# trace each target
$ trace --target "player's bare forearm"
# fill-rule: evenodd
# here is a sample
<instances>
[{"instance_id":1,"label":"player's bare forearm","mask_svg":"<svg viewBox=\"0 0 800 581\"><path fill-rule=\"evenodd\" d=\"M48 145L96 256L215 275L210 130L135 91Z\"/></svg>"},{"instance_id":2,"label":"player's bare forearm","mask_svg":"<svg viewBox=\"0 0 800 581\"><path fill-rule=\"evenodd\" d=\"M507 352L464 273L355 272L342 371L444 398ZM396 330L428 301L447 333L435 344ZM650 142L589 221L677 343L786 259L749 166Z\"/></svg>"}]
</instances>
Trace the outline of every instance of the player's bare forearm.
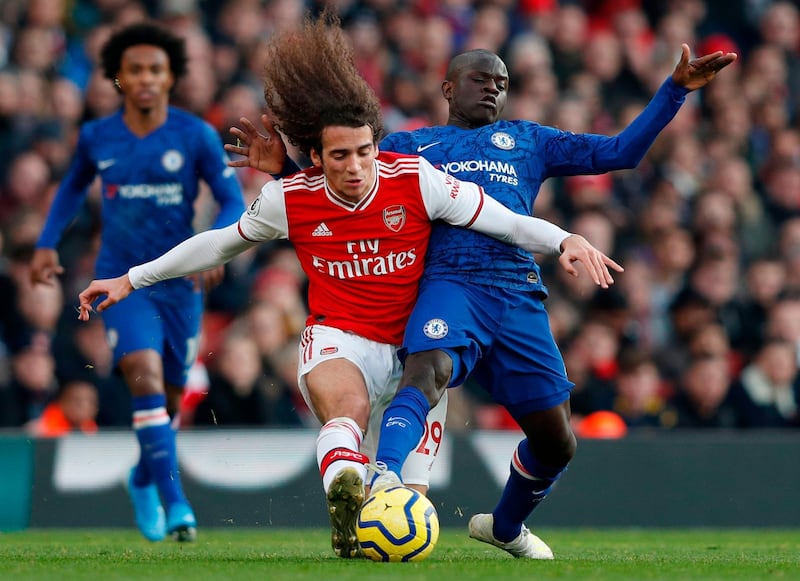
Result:
<instances>
[{"instance_id":1,"label":"player's bare forearm","mask_svg":"<svg viewBox=\"0 0 800 581\"><path fill-rule=\"evenodd\" d=\"M589 275L595 284L606 289L615 282L609 269L619 272L624 272L623 267L588 242L583 236L572 234L562 242L562 253L559 257L559 261L564 269L572 276L578 276L578 270L574 267L574 262L581 262L586 268Z\"/></svg>"},{"instance_id":2,"label":"player's bare forearm","mask_svg":"<svg viewBox=\"0 0 800 581\"><path fill-rule=\"evenodd\" d=\"M105 279L93 280L87 288L79 294L79 320L88 321L91 311L101 312L105 310L109 307L125 299L134 289L127 274L121 276L113 279ZM95 307L91 305L102 296L107 297Z\"/></svg>"}]
</instances>

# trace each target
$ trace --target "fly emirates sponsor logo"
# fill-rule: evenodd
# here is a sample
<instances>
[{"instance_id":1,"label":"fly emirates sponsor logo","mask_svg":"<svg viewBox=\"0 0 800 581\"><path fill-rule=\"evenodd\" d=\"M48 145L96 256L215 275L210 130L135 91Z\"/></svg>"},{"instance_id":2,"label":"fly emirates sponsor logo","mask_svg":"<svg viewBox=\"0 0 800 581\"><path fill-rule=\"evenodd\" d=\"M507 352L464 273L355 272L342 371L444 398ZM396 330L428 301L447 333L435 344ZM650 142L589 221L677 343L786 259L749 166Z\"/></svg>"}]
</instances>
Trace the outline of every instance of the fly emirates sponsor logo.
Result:
<instances>
[{"instance_id":1,"label":"fly emirates sponsor logo","mask_svg":"<svg viewBox=\"0 0 800 581\"><path fill-rule=\"evenodd\" d=\"M131 184L119 186L118 193L118 197L126 199L143 199L154 198L158 206L172 206L181 204L183 199L183 188L181 183L167 183L163 184Z\"/></svg>"},{"instance_id":2,"label":"fly emirates sponsor logo","mask_svg":"<svg viewBox=\"0 0 800 581\"><path fill-rule=\"evenodd\" d=\"M515 186L519 183L518 176L514 164L492 160L465 160L463 161L455 161L441 164L440 169L446 173L451 175L468 172L482 172L488 174L490 182L495 182L504 183Z\"/></svg>"},{"instance_id":3,"label":"fly emirates sponsor logo","mask_svg":"<svg viewBox=\"0 0 800 581\"><path fill-rule=\"evenodd\" d=\"M392 250L382 255L380 248L380 241L376 239L345 242L347 251L350 256L350 260L331 260L317 256L312 257L313 265L319 272L338 279L350 279L368 276L382 276L394 274L416 263L417 259L417 252L415 248L397 252Z\"/></svg>"}]
</instances>

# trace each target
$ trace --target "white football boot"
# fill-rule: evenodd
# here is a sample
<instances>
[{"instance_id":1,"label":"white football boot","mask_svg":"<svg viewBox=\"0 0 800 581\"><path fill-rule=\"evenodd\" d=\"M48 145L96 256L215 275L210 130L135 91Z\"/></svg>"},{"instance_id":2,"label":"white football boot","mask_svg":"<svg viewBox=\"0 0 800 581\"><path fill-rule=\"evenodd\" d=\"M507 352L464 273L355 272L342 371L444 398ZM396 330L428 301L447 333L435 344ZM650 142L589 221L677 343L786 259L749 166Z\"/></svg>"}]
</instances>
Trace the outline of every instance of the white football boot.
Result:
<instances>
[{"instance_id":1,"label":"white football boot","mask_svg":"<svg viewBox=\"0 0 800 581\"><path fill-rule=\"evenodd\" d=\"M508 542L501 542L494 537L493 530L493 514L476 514L469 520L469 536L477 540L491 544L507 552L516 558L548 560L554 559L553 553L549 546L533 533L524 525L518 537Z\"/></svg>"},{"instance_id":2,"label":"white football boot","mask_svg":"<svg viewBox=\"0 0 800 581\"><path fill-rule=\"evenodd\" d=\"M381 490L397 486L404 486L399 476L394 472L387 469L385 463L381 462L376 463L367 465L368 469L377 474L377 478L374 479L371 485L370 496Z\"/></svg>"}]
</instances>

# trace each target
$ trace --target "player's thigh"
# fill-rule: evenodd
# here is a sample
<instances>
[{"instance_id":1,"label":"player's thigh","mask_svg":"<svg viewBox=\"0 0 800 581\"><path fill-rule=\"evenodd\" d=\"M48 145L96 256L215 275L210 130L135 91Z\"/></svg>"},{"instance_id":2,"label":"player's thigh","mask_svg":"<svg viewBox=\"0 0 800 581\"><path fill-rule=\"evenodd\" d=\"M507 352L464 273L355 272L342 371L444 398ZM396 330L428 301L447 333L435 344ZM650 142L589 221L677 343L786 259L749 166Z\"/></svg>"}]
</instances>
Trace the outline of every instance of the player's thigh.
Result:
<instances>
[{"instance_id":1,"label":"player's thigh","mask_svg":"<svg viewBox=\"0 0 800 581\"><path fill-rule=\"evenodd\" d=\"M493 342L491 350L475 369L474 377L478 383L488 390L495 401L505 406L516 420L530 413L549 409L568 401L573 384L567 377L564 361L550 330L548 315L541 301L532 296L521 296L521 300L508 311Z\"/></svg>"},{"instance_id":2,"label":"player's thigh","mask_svg":"<svg viewBox=\"0 0 800 581\"><path fill-rule=\"evenodd\" d=\"M418 299L407 324L403 345L400 352L401 361L410 354L438 350L446 351L454 362L449 385L453 386L462 384L491 343L502 315L502 304L493 296L496 291L489 287L483 287L450 280L430 280L421 285Z\"/></svg>"},{"instance_id":3,"label":"player's thigh","mask_svg":"<svg viewBox=\"0 0 800 581\"><path fill-rule=\"evenodd\" d=\"M373 407L391 399L395 393L402 370L394 346L374 342L357 335L322 325L311 325L303 331L299 345L298 385L306 402L319 420L324 423L333 417L344 416L354 418L363 429L368 431L369 416Z\"/></svg>"}]
</instances>

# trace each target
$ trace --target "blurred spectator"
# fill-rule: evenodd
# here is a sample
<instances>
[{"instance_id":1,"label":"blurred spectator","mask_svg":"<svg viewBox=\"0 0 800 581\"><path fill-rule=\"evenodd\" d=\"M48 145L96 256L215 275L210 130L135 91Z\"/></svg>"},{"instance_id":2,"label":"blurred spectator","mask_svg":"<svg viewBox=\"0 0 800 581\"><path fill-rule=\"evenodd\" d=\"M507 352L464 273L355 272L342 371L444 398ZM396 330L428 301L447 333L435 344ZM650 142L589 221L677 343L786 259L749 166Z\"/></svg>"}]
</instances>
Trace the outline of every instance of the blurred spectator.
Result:
<instances>
[{"instance_id":1,"label":"blurred spectator","mask_svg":"<svg viewBox=\"0 0 800 581\"><path fill-rule=\"evenodd\" d=\"M98 402L98 411L94 418L99 426L122 427L129 427L132 411L130 394L122 376L113 366L112 353L105 336L105 328L100 317L80 323L72 317L70 312L68 316L62 317L53 350L56 360L56 374L63 384L76 379L92 384L96 391Z\"/></svg>"},{"instance_id":2,"label":"blurred spectator","mask_svg":"<svg viewBox=\"0 0 800 581\"><path fill-rule=\"evenodd\" d=\"M780 298L781 294L786 287L787 271L785 264L776 258L766 256L750 263L745 274L745 286L746 290L743 302L743 327L749 331L743 336L742 353L744 359L749 360L764 342L766 338L767 321L770 310Z\"/></svg>"},{"instance_id":3,"label":"blurred spectator","mask_svg":"<svg viewBox=\"0 0 800 581\"><path fill-rule=\"evenodd\" d=\"M94 434L99 430L95 420L98 410L98 397L95 387L89 381L73 380L65 383L59 389L54 401L47 405L39 417L26 424L25 429L32 435L37 437L50 438L65 436L73 432L80 432L86 434Z\"/></svg>"},{"instance_id":4,"label":"blurred spectator","mask_svg":"<svg viewBox=\"0 0 800 581\"><path fill-rule=\"evenodd\" d=\"M737 249L724 245L707 247L707 255L699 257L689 273L689 286L708 301L714 310L718 321L723 325L734 349L740 349L745 342L744 337L749 331L743 327L744 316L742 303L739 295L742 276ZM728 238L722 238L723 243L731 240Z\"/></svg>"},{"instance_id":5,"label":"blurred spectator","mask_svg":"<svg viewBox=\"0 0 800 581\"><path fill-rule=\"evenodd\" d=\"M738 412L740 426L746 428L774 428L800 425L800 418L798 414L798 402L800 402L800 382L798 382L798 364L794 346L791 342L780 339L770 339L760 348L752 363L746 367L732 387L732 400Z\"/></svg>"},{"instance_id":6,"label":"blurred spectator","mask_svg":"<svg viewBox=\"0 0 800 581\"><path fill-rule=\"evenodd\" d=\"M728 360L718 357L701 357L692 360L681 375L672 404L676 413L676 428L735 428L738 424L738 417L730 396L731 381Z\"/></svg>"},{"instance_id":7,"label":"blurred spectator","mask_svg":"<svg viewBox=\"0 0 800 581\"><path fill-rule=\"evenodd\" d=\"M795 352L799 363L800 361L800 296L793 294L781 297L778 301L773 304L768 313L765 336L765 339L781 339L790 342L795 348Z\"/></svg>"},{"instance_id":8,"label":"blurred spectator","mask_svg":"<svg viewBox=\"0 0 800 581\"><path fill-rule=\"evenodd\" d=\"M230 332L223 341L219 352L209 363L209 388L207 396L199 403L194 412L193 421L194 426L216 425L221 427L252 426L282 426L301 425L289 388L278 375L266 375L262 366L258 346L252 338L237 332Z\"/></svg>"},{"instance_id":9,"label":"blurred spectator","mask_svg":"<svg viewBox=\"0 0 800 581\"><path fill-rule=\"evenodd\" d=\"M385 92L388 100L384 105L383 115L385 131L390 132L412 130L425 125L425 103L424 96L419 90L419 77L412 69L400 68L387 76Z\"/></svg>"},{"instance_id":10,"label":"blurred spectator","mask_svg":"<svg viewBox=\"0 0 800 581\"><path fill-rule=\"evenodd\" d=\"M298 335L303 328L307 315L307 310L300 293L303 281L296 272L278 265L274 265L263 269L257 276L253 284L250 297L253 302L264 302L278 307L283 313L287 321L291 334Z\"/></svg>"},{"instance_id":11,"label":"blurred spectator","mask_svg":"<svg viewBox=\"0 0 800 581\"><path fill-rule=\"evenodd\" d=\"M711 301L687 286L677 294L670 304L669 309L669 320L670 326L666 341L654 353L662 374L666 380L675 383L679 380L682 373L690 365L690 358L688 347L692 337L704 326L719 321Z\"/></svg>"},{"instance_id":12,"label":"blurred spectator","mask_svg":"<svg viewBox=\"0 0 800 581\"><path fill-rule=\"evenodd\" d=\"M738 241L742 250L742 258L746 261L755 260L772 250L774 227L767 214L760 196L754 187L753 172L745 159L739 156L729 156L716 162L708 177L707 187L731 198L736 216L733 234Z\"/></svg>"},{"instance_id":13,"label":"blurred spectator","mask_svg":"<svg viewBox=\"0 0 800 581\"><path fill-rule=\"evenodd\" d=\"M589 36L589 21L584 9L577 3L567 3L556 11L555 21L553 25L551 40L553 69L562 88L567 85L572 76L583 70L583 50Z\"/></svg>"},{"instance_id":14,"label":"blurred spectator","mask_svg":"<svg viewBox=\"0 0 800 581\"><path fill-rule=\"evenodd\" d=\"M38 335L31 344L12 356L11 361L12 378L6 390L2 414L3 425L20 427L40 416L47 405L56 394L58 390L58 384L55 374L55 361L49 350L49 342L44 338Z\"/></svg>"},{"instance_id":15,"label":"blurred spectator","mask_svg":"<svg viewBox=\"0 0 800 581\"><path fill-rule=\"evenodd\" d=\"M620 346L618 334L610 325L597 321L587 321L579 327L576 337L570 342L565 354L565 362L571 378L575 384L571 399L571 408L577 414L587 414L598 410L613 409L614 385L618 371L617 358Z\"/></svg>"},{"instance_id":16,"label":"blurred spectator","mask_svg":"<svg viewBox=\"0 0 800 581\"><path fill-rule=\"evenodd\" d=\"M629 428L645 428L672 427L675 421L675 415L668 405L670 392L666 389L655 361L646 350L639 348L629 348L620 352L618 359L618 371L615 381L616 391L611 409L621 416Z\"/></svg>"},{"instance_id":17,"label":"blurred spectator","mask_svg":"<svg viewBox=\"0 0 800 581\"><path fill-rule=\"evenodd\" d=\"M780 258L786 269L786 279L784 282L784 289L790 293L800 292L800 216L787 219L778 230L777 245L777 250Z\"/></svg>"}]
</instances>

